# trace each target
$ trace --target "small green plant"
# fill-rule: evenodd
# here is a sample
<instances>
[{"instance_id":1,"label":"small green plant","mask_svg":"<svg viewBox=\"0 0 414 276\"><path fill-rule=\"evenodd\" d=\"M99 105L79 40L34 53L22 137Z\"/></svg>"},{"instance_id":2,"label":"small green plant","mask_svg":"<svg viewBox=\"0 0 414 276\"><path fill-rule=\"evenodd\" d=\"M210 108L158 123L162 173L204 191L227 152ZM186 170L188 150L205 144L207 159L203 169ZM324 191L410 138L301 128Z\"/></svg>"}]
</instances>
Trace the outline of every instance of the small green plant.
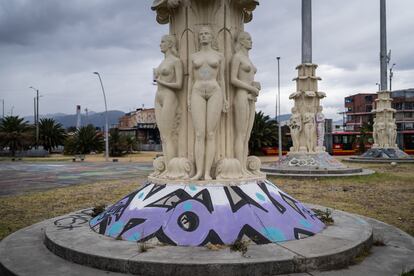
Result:
<instances>
[{"instance_id":1,"label":"small green plant","mask_svg":"<svg viewBox=\"0 0 414 276\"><path fill-rule=\"evenodd\" d=\"M334 223L333 217L332 216L332 212L331 210L327 208L325 211L318 209L312 209L312 210L315 214L321 221L327 225L333 225Z\"/></svg>"},{"instance_id":2,"label":"small green plant","mask_svg":"<svg viewBox=\"0 0 414 276\"><path fill-rule=\"evenodd\" d=\"M373 244L373 246L378 246L378 247L382 246L386 246L386 245L382 237L374 237Z\"/></svg>"},{"instance_id":3,"label":"small green plant","mask_svg":"<svg viewBox=\"0 0 414 276\"><path fill-rule=\"evenodd\" d=\"M247 253L248 249L248 242L246 241L241 240L237 240L232 244L230 246L230 250L232 251L236 251L241 252L243 256Z\"/></svg>"},{"instance_id":4,"label":"small green plant","mask_svg":"<svg viewBox=\"0 0 414 276\"><path fill-rule=\"evenodd\" d=\"M153 248L147 244L148 243L144 241L142 242L138 242L138 246L139 250L140 253L144 253L148 251L151 248Z\"/></svg>"},{"instance_id":5,"label":"small green plant","mask_svg":"<svg viewBox=\"0 0 414 276\"><path fill-rule=\"evenodd\" d=\"M94 206L92 210L91 216L94 217L98 216L100 214L105 211L106 206L103 204L99 204L95 206Z\"/></svg>"},{"instance_id":6,"label":"small green plant","mask_svg":"<svg viewBox=\"0 0 414 276\"><path fill-rule=\"evenodd\" d=\"M371 254L370 249L369 247L364 247L359 253L359 254L355 256L355 257L351 263L352 264L359 264L364 261L366 257L367 257Z\"/></svg>"},{"instance_id":7,"label":"small green plant","mask_svg":"<svg viewBox=\"0 0 414 276\"><path fill-rule=\"evenodd\" d=\"M403 271L400 275L401 276L414 276L414 270L409 271L405 272L407 271Z\"/></svg>"}]
</instances>

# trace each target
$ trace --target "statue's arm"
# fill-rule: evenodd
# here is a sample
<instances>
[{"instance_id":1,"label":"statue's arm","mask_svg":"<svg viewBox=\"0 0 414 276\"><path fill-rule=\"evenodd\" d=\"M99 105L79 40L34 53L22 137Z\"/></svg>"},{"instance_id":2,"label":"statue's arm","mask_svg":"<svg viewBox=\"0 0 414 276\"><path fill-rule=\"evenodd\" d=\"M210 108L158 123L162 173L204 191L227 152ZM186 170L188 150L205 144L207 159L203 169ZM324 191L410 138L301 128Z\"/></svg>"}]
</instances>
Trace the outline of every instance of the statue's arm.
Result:
<instances>
[{"instance_id":1,"label":"statue's arm","mask_svg":"<svg viewBox=\"0 0 414 276\"><path fill-rule=\"evenodd\" d=\"M259 93L259 89L240 80L238 77L239 68L241 63L240 59L235 55L232 60L231 65L231 84L236 87L242 89L246 90L252 93L257 97Z\"/></svg>"},{"instance_id":2,"label":"statue's arm","mask_svg":"<svg viewBox=\"0 0 414 276\"><path fill-rule=\"evenodd\" d=\"M174 68L176 76L175 75L176 82L171 83L163 81L164 80L157 79L157 83L158 83L168 88L178 90L176 89L181 89L183 84L183 67L182 63L180 59L179 59L175 62L174 63Z\"/></svg>"},{"instance_id":3,"label":"statue's arm","mask_svg":"<svg viewBox=\"0 0 414 276\"><path fill-rule=\"evenodd\" d=\"M190 58L188 72L189 73L187 93L187 103L188 109L190 112L191 108L191 101L193 81L193 60L191 56Z\"/></svg>"},{"instance_id":4,"label":"statue's arm","mask_svg":"<svg viewBox=\"0 0 414 276\"><path fill-rule=\"evenodd\" d=\"M221 86L223 97L223 112L227 112L228 108L228 102L226 96L226 91L224 74L225 70L225 60L224 55L221 54L220 66L219 79L219 85Z\"/></svg>"}]
</instances>

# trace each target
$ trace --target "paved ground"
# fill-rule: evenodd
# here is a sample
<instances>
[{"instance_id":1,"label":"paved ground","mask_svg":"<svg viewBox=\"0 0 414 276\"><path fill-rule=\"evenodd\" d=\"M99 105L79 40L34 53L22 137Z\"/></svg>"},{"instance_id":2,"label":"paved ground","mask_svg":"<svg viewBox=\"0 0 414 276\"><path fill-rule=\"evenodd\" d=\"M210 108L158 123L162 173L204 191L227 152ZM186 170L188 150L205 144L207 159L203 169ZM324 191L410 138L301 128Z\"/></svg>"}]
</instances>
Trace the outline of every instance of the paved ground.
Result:
<instances>
[{"instance_id":1,"label":"paved ground","mask_svg":"<svg viewBox=\"0 0 414 276\"><path fill-rule=\"evenodd\" d=\"M152 169L152 164L148 163L129 163L77 162L76 163L70 162L0 162L0 196L19 194L27 192L43 190L65 186L87 183L92 183L109 180L121 180L134 179L138 177L144 177L148 175Z\"/></svg>"}]
</instances>

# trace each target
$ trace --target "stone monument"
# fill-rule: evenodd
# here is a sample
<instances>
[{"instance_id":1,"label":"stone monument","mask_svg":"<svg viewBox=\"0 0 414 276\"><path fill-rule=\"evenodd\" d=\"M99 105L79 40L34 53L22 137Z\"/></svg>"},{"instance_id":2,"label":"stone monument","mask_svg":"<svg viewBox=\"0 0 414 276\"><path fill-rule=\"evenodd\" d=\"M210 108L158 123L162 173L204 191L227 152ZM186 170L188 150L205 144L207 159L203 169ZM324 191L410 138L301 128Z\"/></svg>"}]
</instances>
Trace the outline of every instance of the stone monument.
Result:
<instances>
[{"instance_id":1,"label":"stone monument","mask_svg":"<svg viewBox=\"0 0 414 276\"><path fill-rule=\"evenodd\" d=\"M409 163L414 162L414 158L399 149L397 143L397 128L394 116L396 110L392 108L392 99L389 95L393 92L388 91L387 78L387 68L390 58L387 54L386 11L386 0L380 0L380 7L380 65L381 89L378 93L378 97L375 102L377 106L372 111L375 115L373 127L373 134L374 144L369 150L360 156L352 157L345 160L352 162L402 162Z\"/></svg>"},{"instance_id":2,"label":"stone monument","mask_svg":"<svg viewBox=\"0 0 414 276\"><path fill-rule=\"evenodd\" d=\"M307 176L346 175L363 173L362 169L354 168L348 168L328 154L324 146L325 126L325 118L321 104L321 100L326 97L326 94L318 89L318 81L322 79L316 75L316 70L318 66L312 62L312 31L311 0L302 0L302 63L295 68L298 70L298 75L294 80L296 83L296 91L289 96L289 99L294 100L294 106L292 109L292 115L289 121L290 132L293 145L287 155L283 157L275 164L263 168L265 172L281 175Z\"/></svg>"},{"instance_id":3,"label":"stone monument","mask_svg":"<svg viewBox=\"0 0 414 276\"><path fill-rule=\"evenodd\" d=\"M200 246L208 244L230 244L242 239L247 239L259 244L269 243L302 238L313 235L324 229L324 224L305 206L282 191L266 179L265 174L260 171L260 158L249 156L248 143L255 116L255 103L261 88L260 82L255 81L256 68L249 57L249 52L252 48L252 38L244 29L244 24L252 20L254 10L260 2L253 0L155 0L152 7L160 24L169 24L170 32L161 39L160 48L165 58L154 72L154 78L158 86L155 98L156 118L159 126L163 148L163 156L154 160L154 170L143 187L124 198L90 221L91 228L96 232L115 238L132 241L156 240L170 245L191 246ZM318 145L317 130L324 117L320 114L316 122L320 98L324 97L324 93L317 92L313 64L301 65L298 83L306 93L299 92L295 96L298 100L297 111L304 116L299 119L298 141L303 144L297 145L298 151L317 152L324 149ZM312 136L312 143L308 145L303 133ZM308 110L305 106L310 103L312 107Z\"/></svg>"}]
</instances>

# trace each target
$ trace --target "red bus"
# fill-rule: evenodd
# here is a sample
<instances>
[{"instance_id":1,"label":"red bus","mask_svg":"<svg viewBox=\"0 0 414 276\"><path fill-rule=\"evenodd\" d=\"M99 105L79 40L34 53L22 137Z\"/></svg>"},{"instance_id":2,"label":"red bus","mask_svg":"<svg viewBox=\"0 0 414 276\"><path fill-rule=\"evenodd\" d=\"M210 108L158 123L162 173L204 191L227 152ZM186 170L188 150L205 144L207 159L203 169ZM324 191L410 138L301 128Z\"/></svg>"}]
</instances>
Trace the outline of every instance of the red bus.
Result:
<instances>
[{"instance_id":1,"label":"red bus","mask_svg":"<svg viewBox=\"0 0 414 276\"><path fill-rule=\"evenodd\" d=\"M359 139L362 133L359 132L333 132L332 135L332 148L330 151L331 154L336 155L356 155L360 153L359 147L360 147ZM399 131L397 138L397 143L400 149L401 149L408 154L414 154L414 129L409 131ZM365 150L371 148L373 143L372 133L368 133L369 136L365 145Z\"/></svg>"}]
</instances>

